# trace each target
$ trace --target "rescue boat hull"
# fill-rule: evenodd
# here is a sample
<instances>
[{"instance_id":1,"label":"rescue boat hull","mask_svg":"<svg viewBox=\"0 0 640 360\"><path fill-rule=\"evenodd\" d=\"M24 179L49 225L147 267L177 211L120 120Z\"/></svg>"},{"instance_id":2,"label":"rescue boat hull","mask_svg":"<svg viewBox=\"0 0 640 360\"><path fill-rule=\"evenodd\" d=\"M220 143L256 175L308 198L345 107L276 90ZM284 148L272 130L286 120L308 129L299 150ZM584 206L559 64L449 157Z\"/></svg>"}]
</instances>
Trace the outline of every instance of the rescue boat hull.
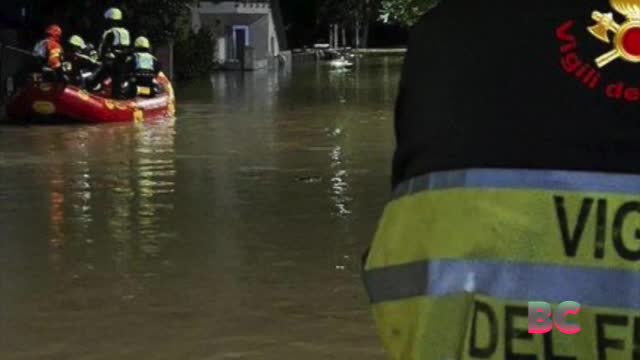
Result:
<instances>
[{"instance_id":1,"label":"rescue boat hull","mask_svg":"<svg viewBox=\"0 0 640 360\"><path fill-rule=\"evenodd\" d=\"M45 123L56 122L101 123L144 122L154 122L172 119L175 114L175 98L171 82L161 73L156 80L165 91L153 98L137 98L129 100L117 100L111 99L101 94L93 94L74 86L66 86L59 84L30 82L11 98L7 107L7 115L11 122Z\"/></svg>"}]
</instances>

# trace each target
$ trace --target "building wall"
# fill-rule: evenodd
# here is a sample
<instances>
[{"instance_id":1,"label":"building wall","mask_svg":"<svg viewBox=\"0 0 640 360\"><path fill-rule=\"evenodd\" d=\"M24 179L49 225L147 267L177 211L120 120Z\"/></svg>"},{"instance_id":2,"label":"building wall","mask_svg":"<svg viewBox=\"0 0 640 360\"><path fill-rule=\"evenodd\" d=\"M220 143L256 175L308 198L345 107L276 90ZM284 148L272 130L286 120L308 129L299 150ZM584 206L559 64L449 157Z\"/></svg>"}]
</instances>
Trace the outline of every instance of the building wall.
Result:
<instances>
[{"instance_id":1,"label":"building wall","mask_svg":"<svg viewBox=\"0 0 640 360\"><path fill-rule=\"evenodd\" d=\"M250 39L251 45L255 50L257 60L258 59L264 59L279 55L280 51L280 46L273 17L270 13L269 15L264 16L250 26L250 33L251 31Z\"/></svg>"},{"instance_id":2,"label":"building wall","mask_svg":"<svg viewBox=\"0 0 640 360\"><path fill-rule=\"evenodd\" d=\"M271 57L272 56L276 56L280 54L281 49L281 45L280 43L278 34L276 24L274 20L274 15L270 13L269 18L269 41L273 41L274 48L270 50Z\"/></svg>"},{"instance_id":3,"label":"building wall","mask_svg":"<svg viewBox=\"0 0 640 360\"><path fill-rule=\"evenodd\" d=\"M212 40L216 42L215 60L220 63L225 63L233 58L235 44L233 39L233 25L239 25L248 26L250 47L254 48L254 59L259 60L265 60L280 54L281 46L274 17L268 3L249 4L241 4L237 7L238 2L225 1L220 3L202 2L198 8L193 8L192 24L194 28L209 27L213 29L215 36Z\"/></svg>"},{"instance_id":4,"label":"building wall","mask_svg":"<svg viewBox=\"0 0 640 360\"><path fill-rule=\"evenodd\" d=\"M250 45L254 50L256 59L263 59L268 57L269 51L269 31L270 29L269 22L270 16L263 16L261 19L250 25Z\"/></svg>"}]
</instances>

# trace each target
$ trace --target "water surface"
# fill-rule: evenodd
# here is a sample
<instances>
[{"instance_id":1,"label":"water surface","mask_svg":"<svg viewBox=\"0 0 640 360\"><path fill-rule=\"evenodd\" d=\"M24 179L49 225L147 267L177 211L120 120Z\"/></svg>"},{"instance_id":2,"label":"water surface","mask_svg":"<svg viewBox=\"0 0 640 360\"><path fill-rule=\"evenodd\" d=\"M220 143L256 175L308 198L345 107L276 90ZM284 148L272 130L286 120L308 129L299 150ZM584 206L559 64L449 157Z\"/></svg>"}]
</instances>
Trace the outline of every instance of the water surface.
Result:
<instances>
[{"instance_id":1,"label":"water surface","mask_svg":"<svg viewBox=\"0 0 640 360\"><path fill-rule=\"evenodd\" d=\"M187 85L177 84L178 118L175 122L155 125L0 127L0 359L384 359L359 276L360 255L370 241L388 194L390 162L393 148L392 112L401 61L398 57L362 59L355 70L344 74L316 64L296 65L291 71L218 74Z\"/></svg>"}]
</instances>

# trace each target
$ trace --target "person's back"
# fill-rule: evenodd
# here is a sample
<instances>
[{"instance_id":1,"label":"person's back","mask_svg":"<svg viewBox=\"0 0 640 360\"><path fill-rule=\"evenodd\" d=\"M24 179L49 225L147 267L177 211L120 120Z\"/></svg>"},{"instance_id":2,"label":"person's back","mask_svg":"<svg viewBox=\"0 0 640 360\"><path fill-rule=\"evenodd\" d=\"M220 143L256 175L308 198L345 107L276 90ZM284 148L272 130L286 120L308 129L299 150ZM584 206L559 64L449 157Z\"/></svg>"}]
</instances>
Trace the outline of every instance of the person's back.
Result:
<instances>
[{"instance_id":1,"label":"person's back","mask_svg":"<svg viewBox=\"0 0 640 360\"><path fill-rule=\"evenodd\" d=\"M32 71L42 73L46 81L61 81L65 79L62 68L63 54L63 48L61 44L62 30L58 25L51 25L45 30L46 38L36 43L33 50L35 60Z\"/></svg>"},{"instance_id":2,"label":"person's back","mask_svg":"<svg viewBox=\"0 0 640 360\"><path fill-rule=\"evenodd\" d=\"M640 226L640 161L640 50L640 1L596 2L543 0L525 3L505 0L444 0L413 29L397 101L395 126L397 146L393 167L394 198L386 208L366 262L364 278L384 345L395 359L527 358L582 359L633 358L634 319L640 314L637 297L640 274L640 254L637 230ZM556 318L560 330L537 338L533 333L547 333L550 318L539 318L534 310L528 330L528 301L560 302L577 301L584 307L561 310ZM575 321L582 325L582 333L571 337L559 332L576 332ZM607 23L607 13L613 13L614 23ZM573 311L579 315L565 317Z\"/></svg>"},{"instance_id":3,"label":"person's back","mask_svg":"<svg viewBox=\"0 0 640 360\"><path fill-rule=\"evenodd\" d=\"M130 35L127 29L118 26L114 26L106 30L103 35L99 51L101 59L104 61L112 58L125 57L129 54L130 40Z\"/></svg>"},{"instance_id":4,"label":"person's back","mask_svg":"<svg viewBox=\"0 0 640 360\"><path fill-rule=\"evenodd\" d=\"M127 62L128 71L132 83L130 89L130 97L140 96L147 97L154 97L158 90L155 80L160 71L160 66L158 60L151 53L151 46L149 40L144 37L138 37L135 42L135 51L129 58Z\"/></svg>"},{"instance_id":5,"label":"person's back","mask_svg":"<svg viewBox=\"0 0 640 360\"><path fill-rule=\"evenodd\" d=\"M99 67L99 64L90 52L92 52L91 47L87 45L81 37L77 35L72 35L68 41L68 55L66 61L70 62L70 78L73 84L84 88L86 82Z\"/></svg>"},{"instance_id":6,"label":"person's back","mask_svg":"<svg viewBox=\"0 0 640 360\"><path fill-rule=\"evenodd\" d=\"M107 29L104 33L102 39L98 52L102 66L90 84L92 88L97 86L110 76L112 80L112 96L115 98L121 98L124 96L122 87L125 80L126 72L125 66L126 60L130 52L130 33L122 26L123 18L122 11L116 8L111 8L105 12L105 19L107 22Z\"/></svg>"}]
</instances>

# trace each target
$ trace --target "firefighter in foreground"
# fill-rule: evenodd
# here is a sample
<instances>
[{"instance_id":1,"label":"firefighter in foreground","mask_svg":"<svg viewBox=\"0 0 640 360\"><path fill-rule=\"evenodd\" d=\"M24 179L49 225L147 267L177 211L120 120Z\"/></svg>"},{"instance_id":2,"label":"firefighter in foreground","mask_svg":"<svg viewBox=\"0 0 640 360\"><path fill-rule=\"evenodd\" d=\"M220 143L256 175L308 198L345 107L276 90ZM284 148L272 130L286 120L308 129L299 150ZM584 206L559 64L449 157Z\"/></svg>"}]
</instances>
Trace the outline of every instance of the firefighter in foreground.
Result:
<instances>
[{"instance_id":1,"label":"firefighter in foreground","mask_svg":"<svg viewBox=\"0 0 640 360\"><path fill-rule=\"evenodd\" d=\"M398 96L395 119L397 146L393 167L393 199L388 203L365 261L364 280L383 343L394 360L490 359L630 359L637 355L640 308L640 246L637 239L640 226L640 89L636 78L640 68L637 38L639 0L615 0L599 2L543 0L533 2L444 0L413 27ZM562 309L554 307L569 300L580 305ZM591 16L595 11L614 14L613 18ZM529 313L529 302L538 302L533 311Z\"/></svg>"}]
</instances>

